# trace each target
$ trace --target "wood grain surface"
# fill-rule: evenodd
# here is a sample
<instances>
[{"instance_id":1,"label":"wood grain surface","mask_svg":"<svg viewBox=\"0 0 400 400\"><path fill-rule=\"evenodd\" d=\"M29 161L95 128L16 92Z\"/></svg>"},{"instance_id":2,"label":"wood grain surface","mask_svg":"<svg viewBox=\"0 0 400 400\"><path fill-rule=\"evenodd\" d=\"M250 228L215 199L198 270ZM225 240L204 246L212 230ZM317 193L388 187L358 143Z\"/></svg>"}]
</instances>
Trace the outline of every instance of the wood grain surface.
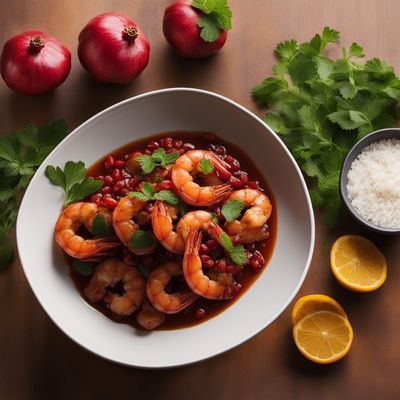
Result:
<instances>
[{"instance_id":1,"label":"wood grain surface","mask_svg":"<svg viewBox=\"0 0 400 400\"><path fill-rule=\"evenodd\" d=\"M400 292L399 288L400 256L399 237L386 237L370 234L344 214L340 228L328 232L317 213L317 239L312 265L299 295L322 292L332 296L345 307L355 331L355 339L349 357L331 366L314 366L298 353L292 341L289 314L290 307L268 328L241 346L215 358L187 367L158 371L141 370L115 365L96 356L81 348L62 333L51 321L36 300L27 282L17 256L11 267L0 275L0 399L89 399L93 398L124 399L310 399L400 399ZM169 0L17 0L0 0L0 44L13 35L29 29L41 29L58 38L71 50L73 67L68 80L54 93L38 97L28 97L12 92L0 81L0 133L5 134L30 122L41 123L63 116L72 130L94 114L116 102L153 89L177 86L197 87L215 91L231 98L261 116L263 111L254 106L249 94L251 88L269 74L274 61L273 49L278 41L295 37L300 41L307 39L327 25L338 29L342 33L341 44L347 46L354 41L363 45L367 56L386 59L400 71L399 25L400 0L230 0L234 16L234 25L224 49L216 56L203 61L182 60L170 50L161 32L162 11ZM90 18L104 11L120 11L130 16L142 26L152 46L149 66L134 83L123 86L96 84L80 66L76 55L77 37L80 30ZM329 270L329 249L336 237L349 233L359 233L372 238L387 256L389 267L387 283L377 292L363 295L350 293L338 285ZM263 312L261 303L254 313Z\"/></svg>"}]
</instances>

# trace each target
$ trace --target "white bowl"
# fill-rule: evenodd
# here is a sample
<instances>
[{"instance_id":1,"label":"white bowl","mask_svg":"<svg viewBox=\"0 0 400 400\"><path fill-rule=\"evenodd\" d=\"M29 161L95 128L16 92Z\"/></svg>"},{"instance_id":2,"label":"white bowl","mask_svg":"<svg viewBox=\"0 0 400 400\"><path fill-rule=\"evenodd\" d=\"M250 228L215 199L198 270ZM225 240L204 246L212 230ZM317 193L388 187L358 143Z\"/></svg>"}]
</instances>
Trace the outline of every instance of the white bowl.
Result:
<instances>
[{"instance_id":1,"label":"white bowl","mask_svg":"<svg viewBox=\"0 0 400 400\"><path fill-rule=\"evenodd\" d=\"M53 321L72 339L85 348L102 357L126 365L148 368L172 367L191 363L211 357L239 345L271 324L289 304L298 291L306 275L311 259L314 246L314 217L308 192L299 168L282 142L264 122L241 106L217 94L196 89L176 88L151 92L121 102L99 113L77 128L52 152L35 174L23 198L17 222L17 239L20 258L27 278L38 300ZM139 332L127 325L115 323L93 309L82 299L70 278L64 258L54 242L53 235L54 224L61 210L62 200L61 189L50 184L44 172L48 164L63 166L67 160L82 160L88 166L112 150L138 138L173 130L211 131L242 148L251 156L265 176L275 197L278 214L278 230L275 249L268 266L242 297L220 315L193 327L171 331Z\"/></svg>"}]
</instances>

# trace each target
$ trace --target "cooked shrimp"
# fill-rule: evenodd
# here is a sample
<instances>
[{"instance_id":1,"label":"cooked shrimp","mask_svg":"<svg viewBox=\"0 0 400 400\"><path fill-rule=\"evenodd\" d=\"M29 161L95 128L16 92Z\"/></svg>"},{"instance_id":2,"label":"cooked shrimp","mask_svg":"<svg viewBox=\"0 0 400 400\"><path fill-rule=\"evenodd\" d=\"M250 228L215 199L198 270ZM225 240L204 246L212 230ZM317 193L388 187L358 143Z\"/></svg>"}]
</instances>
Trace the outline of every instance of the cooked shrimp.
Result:
<instances>
[{"instance_id":1,"label":"cooked shrimp","mask_svg":"<svg viewBox=\"0 0 400 400\"><path fill-rule=\"evenodd\" d=\"M111 249L120 245L112 238L83 239L83 237L77 234L79 228L83 225L90 231L92 227L93 220L97 215L101 215L107 221L111 221L111 214L107 209L99 207L95 203L83 202L78 202L67 206L61 213L55 225L55 239L58 245L69 255L75 258L82 259L95 259L107 255Z\"/></svg>"},{"instance_id":2,"label":"cooked shrimp","mask_svg":"<svg viewBox=\"0 0 400 400\"><path fill-rule=\"evenodd\" d=\"M228 184L224 184L212 186L201 186L194 182L194 177L201 171L200 166L200 161L204 159L209 160L217 171L226 177L230 177L231 173L226 168L222 160L212 153L204 150L191 150L179 157L176 161L173 167L171 177L181 199L187 203L194 206L208 206L220 202L232 191L232 187Z\"/></svg>"},{"instance_id":3,"label":"cooked shrimp","mask_svg":"<svg viewBox=\"0 0 400 400\"><path fill-rule=\"evenodd\" d=\"M240 242L242 243L251 242L255 240L262 240L266 238L266 231L262 228L270 217L272 210L272 206L267 196L258 190L248 189L235 190L226 200L238 200L243 202L245 208L248 208L240 220L235 220L226 224L225 229L226 231L231 237L236 238L235 242Z\"/></svg>"},{"instance_id":4,"label":"cooked shrimp","mask_svg":"<svg viewBox=\"0 0 400 400\"><path fill-rule=\"evenodd\" d=\"M170 209L172 208L176 210L176 208L170 206L166 206L163 202L157 201L153 209L152 216L152 225L155 236L166 249L174 253L180 254L184 252L187 238L191 227L198 229L202 228L205 229L212 218L210 213L202 210L196 210L185 214L179 221L177 225L176 231L174 231L173 222Z\"/></svg>"},{"instance_id":5,"label":"cooked shrimp","mask_svg":"<svg viewBox=\"0 0 400 400\"><path fill-rule=\"evenodd\" d=\"M146 290L148 298L154 307L161 312L168 314L173 314L179 312L194 302L199 296L189 290L177 292L170 294L165 291L166 287L172 278L182 275L182 270L180 265L175 262L168 262L155 268L150 274L147 281Z\"/></svg>"},{"instance_id":6,"label":"cooked shrimp","mask_svg":"<svg viewBox=\"0 0 400 400\"><path fill-rule=\"evenodd\" d=\"M97 302L103 300L114 314L121 316L127 316L136 311L143 301L145 294L145 280L135 268L129 266L122 261L114 258L105 261L98 265L94 271L89 284L84 291L85 295L90 302ZM107 288L112 288L119 283L122 283L123 294L121 295L114 293L108 292Z\"/></svg>"},{"instance_id":7,"label":"cooked shrimp","mask_svg":"<svg viewBox=\"0 0 400 400\"><path fill-rule=\"evenodd\" d=\"M126 196L120 200L113 212L113 226L117 235L123 244L128 247L131 252L138 255L152 254L157 246L156 240L150 247L139 249L133 248L130 242L132 235L139 229L139 225L132 219L138 216L140 212L144 209L147 204L147 201L143 201L129 196Z\"/></svg>"},{"instance_id":8,"label":"cooked shrimp","mask_svg":"<svg viewBox=\"0 0 400 400\"><path fill-rule=\"evenodd\" d=\"M223 283L212 279L203 273L201 260L199 255L199 251L201 243L202 233L192 228L190 231L185 250L183 262L183 273L187 283L194 293L209 299L220 300L228 299L232 297L232 292L230 289L230 285L226 282Z\"/></svg>"},{"instance_id":9,"label":"cooked shrimp","mask_svg":"<svg viewBox=\"0 0 400 400\"><path fill-rule=\"evenodd\" d=\"M146 298L142 304L141 310L138 313L136 317L137 322L144 328L148 330L152 330L161 325L165 320L165 314L159 311L152 306Z\"/></svg>"}]
</instances>

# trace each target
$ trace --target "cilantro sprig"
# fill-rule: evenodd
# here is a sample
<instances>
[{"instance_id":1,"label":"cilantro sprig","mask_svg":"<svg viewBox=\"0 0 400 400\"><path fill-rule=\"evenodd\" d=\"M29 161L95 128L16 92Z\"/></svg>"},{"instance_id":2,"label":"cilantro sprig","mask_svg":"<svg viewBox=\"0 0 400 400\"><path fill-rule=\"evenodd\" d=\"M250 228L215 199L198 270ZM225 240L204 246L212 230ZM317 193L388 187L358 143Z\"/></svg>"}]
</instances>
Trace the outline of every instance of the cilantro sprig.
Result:
<instances>
[{"instance_id":1,"label":"cilantro sprig","mask_svg":"<svg viewBox=\"0 0 400 400\"><path fill-rule=\"evenodd\" d=\"M222 214L228 222L231 222L239 217L244 207L244 205L243 201L242 201L234 199L228 201L222 206L221 211Z\"/></svg>"},{"instance_id":2,"label":"cilantro sprig","mask_svg":"<svg viewBox=\"0 0 400 400\"><path fill-rule=\"evenodd\" d=\"M150 231L136 230L132 235L130 239L130 244L132 248L132 249L137 250L144 249L152 246L156 244L156 240L154 236Z\"/></svg>"},{"instance_id":3,"label":"cilantro sprig","mask_svg":"<svg viewBox=\"0 0 400 400\"><path fill-rule=\"evenodd\" d=\"M229 255L231 259L234 263L238 265L242 265L244 264L246 260L246 256L244 251L244 247L242 245L234 246L231 239L230 238L226 232L222 232L219 237L218 240L220 244Z\"/></svg>"},{"instance_id":4,"label":"cilantro sprig","mask_svg":"<svg viewBox=\"0 0 400 400\"><path fill-rule=\"evenodd\" d=\"M179 211L185 213L184 206L179 197L171 191L167 190L161 190L160 192L156 192L156 191L152 184L148 182L142 182L140 186L142 192L128 192L127 195L144 201L159 200L171 205L177 207Z\"/></svg>"},{"instance_id":5,"label":"cilantro sprig","mask_svg":"<svg viewBox=\"0 0 400 400\"><path fill-rule=\"evenodd\" d=\"M12 229L15 225L18 211L18 206L21 195L28 185L36 170L53 149L67 134L67 126L64 120L58 120L51 123L40 126L29 124L22 129L4 136L0 137L0 269L6 268L13 259L14 251L13 245L10 235Z\"/></svg>"},{"instance_id":6,"label":"cilantro sprig","mask_svg":"<svg viewBox=\"0 0 400 400\"><path fill-rule=\"evenodd\" d=\"M213 42L218 39L221 29L229 30L232 26L231 23L232 13L227 0L193 0L191 6L200 10L205 14L199 19L198 25L201 30L200 37L207 42Z\"/></svg>"},{"instance_id":7,"label":"cilantro sprig","mask_svg":"<svg viewBox=\"0 0 400 400\"><path fill-rule=\"evenodd\" d=\"M167 165L172 164L177 160L179 156L179 152L166 153L163 148L159 148L154 151L151 155L147 155L143 154L137 157L139 163L143 173L145 175L149 174L158 166L165 168Z\"/></svg>"},{"instance_id":8,"label":"cilantro sprig","mask_svg":"<svg viewBox=\"0 0 400 400\"><path fill-rule=\"evenodd\" d=\"M348 151L360 139L373 130L395 126L399 114L398 105L400 98L400 81L395 74L393 68L386 62L376 58L360 63L354 60L365 56L362 47L354 42L348 49L343 49L341 58L334 60L324 55L324 51L329 43L337 43L339 39L339 32L326 26L321 34L317 34L308 42L299 44L294 40L288 40L278 44L275 50L278 62L273 68L273 76L267 78L252 90L253 99L268 108L265 120L281 137L290 150L306 176L315 179L316 184L310 191L314 206L325 208L325 221L329 227L337 223L342 204L338 187L341 166Z\"/></svg>"},{"instance_id":9,"label":"cilantro sprig","mask_svg":"<svg viewBox=\"0 0 400 400\"><path fill-rule=\"evenodd\" d=\"M72 161L68 161L65 165L63 170L59 167L47 166L45 172L51 183L62 188L63 188L65 194L64 199L64 206L76 201L83 199L97 191L102 187L103 182L86 176L86 171L85 164L81 161L76 162Z\"/></svg>"},{"instance_id":10,"label":"cilantro sprig","mask_svg":"<svg viewBox=\"0 0 400 400\"><path fill-rule=\"evenodd\" d=\"M201 172L205 175L207 175L214 171L214 166L211 161L205 158L204 158L200 160L199 165Z\"/></svg>"}]
</instances>

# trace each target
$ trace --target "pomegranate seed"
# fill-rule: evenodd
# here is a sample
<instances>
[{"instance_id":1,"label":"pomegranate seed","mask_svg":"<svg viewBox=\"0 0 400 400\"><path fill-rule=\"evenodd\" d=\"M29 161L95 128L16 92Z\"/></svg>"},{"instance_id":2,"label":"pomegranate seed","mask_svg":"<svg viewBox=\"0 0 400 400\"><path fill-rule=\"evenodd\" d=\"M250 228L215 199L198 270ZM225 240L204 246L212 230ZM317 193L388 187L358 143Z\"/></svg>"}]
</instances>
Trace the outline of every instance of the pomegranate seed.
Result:
<instances>
[{"instance_id":1,"label":"pomegranate seed","mask_svg":"<svg viewBox=\"0 0 400 400\"><path fill-rule=\"evenodd\" d=\"M246 250L247 250L252 253L256 250L256 247L254 243L250 244L248 244L245 246Z\"/></svg>"},{"instance_id":2,"label":"pomegranate seed","mask_svg":"<svg viewBox=\"0 0 400 400\"><path fill-rule=\"evenodd\" d=\"M97 175L95 178L95 180L105 181L104 180L104 176L101 175Z\"/></svg>"},{"instance_id":3,"label":"pomegranate seed","mask_svg":"<svg viewBox=\"0 0 400 400\"><path fill-rule=\"evenodd\" d=\"M200 257L202 262L202 265L206 268L213 268L214 264L214 261L209 256L205 255L201 255Z\"/></svg>"},{"instance_id":4,"label":"pomegranate seed","mask_svg":"<svg viewBox=\"0 0 400 400\"><path fill-rule=\"evenodd\" d=\"M118 201L112 198L104 198L103 201L103 203L108 209L113 210L118 205Z\"/></svg>"},{"instance_id":5,"label":"pomegranate seed","mask_svg":"<svg viewBox=\"0 0 400 400\"><path fill-rule=\"evenodd\" d=\"M136 188L141 181L142 180L135 178L131 178L133 179L129 179L128 184L126 185L128 189L133 190Z\"/></svg>"},{"instance_id":6,"label":"pomegranate seed","mask_svg":"<svg viewBox=\"0 0 400 400\"><path fill-rule=\"evenodd\" d=\"M116 181L117 181L121 179L121 171L118 169L113 169L112 174L111 172L111 176L115 182Z\"/></svg>"},{"instance_id":7,"label":"pomegranate seed","mask_svg":"<svg viewBox=\"0 0 400 400\"><path fill-rule=\"evenodd\" d=\"M163 147L164 147L165 150L171 149L173 146L173 139L169 137L168 137L166 138L165 138Z\"/></svg>"},{"instance_id":8,"label":"pomegranate seed","mask_svg":"<svg viewBox=\"0 0 400 400\"><path fill-rule=\"evenodd\" d=\"M147 150L148 149L152 151L156 150L156 149L160 148L160 144L159 143L155 141L151 141L147 146Z\"/></svg>"},{"instance_id":9,"label":"pomegranate seed","mask_svg":"<svg viewBox=\"0 0 400 400\"><path fill-rule=\"evenodd\" d=\"M205 318L206 313L204 309L200 308L198 309L197 309L195 313L195 317L200 320Z\"/></svg>"},{"instance_id":10,"label":"pomegranate seed","mask_svg":"<svg viewBox=\"0 0 400 400\"><path fill-rule=\"evenodd\" d=\"M206 244L201 244L199 251L199 253L203 255L208 254L210 250Z\"/></svg>"},{"instance_id":11,"label":"pomegranate seed","mask_svg":"<svg viewBox=\"0 0 400 400\"><path fill-rule=\"evenodd\" d=\"M112 189L114 193L119 194L121 190L121 189L125 187L125 183L124 180L120 180L116 182L112 188Z\"/></svg>"},{"instance_id":12,"label":"pomegranate seed","mask_svg":"<svg viewBox=\"0 0 400 400\"><path fill-rule=\"evenodd\" d=\"M248 174L246 172L242 171L239 171L235 173L235 177L237 177L243 184L247 184L249 180Z\"/></svg>"},{"instance_id":13,"label":"pomegranate seed","mask_svg":"<svg viewBox=\"0 0 400 400\"><path fill-rule=\"evenodd\" d=\"M93 194L90 198L90 201L98 205L99 207L101 204L101 203L103 196L101 193L95 193L97 194Z\"/></svg>"},{"instance_id":14,"label":"pomegranate seed","mask_svg":"<svg viewBox=\"0 0 400 400\"><path fill-rule=\"evenodd\" d=\"M122 196L125 196L129 191L129 189L128 189L124 187L124 188L121 189L120 192Z\"/></svg>"},{"instance_id":15,"label":"pomegranate seed","mask_svg":"<svg viewBox=\"0 0 400 400\"><path fill-rule=\"evenodd\" d=\"M125 161L121 160L117 160L116 162L115 160L115 168L122 169L125 167Z\"/></svg>"},{"instance_id":16,"label":"pomegranate seed","mask_svg":"<svg viewBox=\"0 0 400 400\"><path fill-rule=\"evenodd\" d=\"M174 140L173 143L173 148L174 146L177 150L180 149L183 145L183 141L181 140Z\"/></svg>"},{"instance_id":17,"label":"pomegranate seed","mask_svg":"<svg viewBox=\"0 0 400 400\"><path fill-rule=\"evenodd\" d=\"M242 285L239 283L235 283L232 288L235 293L237 293L242 289Z\"/></svg>"},{"instance_id":18,"label":"pomegranate seed","mask_svg":"<svg viewBox=\"0 0 400 400\"><path fill-rule=\"evenodd\" d=\"M227 155L224 160L228 165L228 167L229 171L234 172L239 171L240 167L240 164L238 160L229 155Z\"/></svg>"},{"instance_id":19,"label":"pomegranate seed","mask_svg":"<svg viewBox=\"0 0 400 400\"><path fill-rule=\"evenodd\" d=\"M121 173L122 177L125 178L130 178L132 177L130 173L127 170L123 169L122 168Z\"/></svg>"},{"instance_id":20,"label":"pomegranate seed","mask_svg":"<svg viewBox=\"0 0 400 400\"><path fill-rule=\"evenodd\" d=\"M247 183L247 186L252 189L259 190L260 190L259 182L257 181L251 181Z\"/></svg>"},{"instance_id":21,"label":"pomegranate seed","mask_svg":"<svg viewBox=\"0 0 400 400\"><path fill-rule=\"evenodd\" d=\"M189 143L185 143L184 145L183 143L183 150L187 152L188 151L195 149L195 146L193 144Z\"/></svg>"},{"instance_id":22,"label":"pomegranate seed","mask_svg":"<svg viewBox=\"0 0 400 400\"><path fill-rule=\"evenodd\" d=\"M109 175L107 175L106 177L105 175L104 181L105 185L109 186L113 184L114 182L113 178Z\"/></svg>"},{"instance_id":23,"label":"pomegranate seed","mask_svg":"<svg viewBox=\"0 0 400 400\"><path fill-rule=\"evenodd\" d=\"M229 273L233 273L234 271L234 265L230 264L229 263L226 267L226 272Z\"/></svg>"},{"instance_id":24,"label":"pomegranate seed","mask_svg":"<svg viewBox=\"0 0 400 400\"><path fill-rule=\"evenodd\" d=\"M170 180L165 180L161 182L157 185L157 191L166 190L171 190L173 187L174 186L172 181Z\"/></svg>"},{"instance_id":25,"label":"pomegranate seed","mask_svg":"<svg viewBox=\"0 0 400 400\"><path fill-rule=\"evenodd\" d=\"M222 259L215 262L215 264L216 268L221 272L226 272L226 261Z\"/></svg>"},{"instance_id":26,"label":"pomegranate seed","mask_svg":"<svg viewBox=\"0 0 400 400\"><path fill-rule=\"evenodd\" d=\"M226 150L224 146L218 145L217 145L215 149L215 154L220 155L224 155L226 154Z\"/></svg>"},{"instance_id":27,"label":"pomegranate seed","mask_svg":"<svg viewBox=\"0 0 400 400\"><path fill-rule=\"evenodd\" d=\"M206 243L207 247L211 249L214 249L218 247L219 245L219 243L214 239L209 239Z\"/></svg>"},{"instance_id":28,"label":"pomegranate seed","mask_svg":"<svg viewBox=\"0 0 400 400\"><path fill-rule=\"evenodd\" d=\"M239 179L233 176L231 176L228 181L229 184L235 189L239 189L243 187L244 185L244 183Z\"/></svg>"},{"instance_id":29,"label":"pomegranate seed","mask_svg":"<svg viewBox=\"0 0 400 400\"><path fill-rule=\"evenodd\" d=\"M107 156L104 162L105 167L108 171L109 170L114 166L114 162L115 162L113 157L110 155L108 156Z\"/></svg>"},{"instance_id":30,"label":"pomegranate seed","mask_svg":"<svg viewBox=\"0 0 400 400\"><path fill-rule=\"evenodd\" d=\"M107 193L103 195L103 199L106 198L112 198L111 194L109 193Z\"/></svg>"},{"instance_id":31,"label":"pomegranate seed","mask_svg":"<svg viewBox=\"0 0 400 400\"><path fill-rule=\"evenodd\" d=\"M103 194L107 194L111 193L112 189L110 186L105 186L99 191Z\"/></svg>"},{"instance_id":32,"label":"pomegranate seed","mask_svg":"<svg viewBox=\"0 0 400 400\"><path fill-rule=\"evenodd\" d=\"M152 151L148 149L147 148L144 152L145 155L151 155L152 153Z\"/></svg>"}]
</instances>

